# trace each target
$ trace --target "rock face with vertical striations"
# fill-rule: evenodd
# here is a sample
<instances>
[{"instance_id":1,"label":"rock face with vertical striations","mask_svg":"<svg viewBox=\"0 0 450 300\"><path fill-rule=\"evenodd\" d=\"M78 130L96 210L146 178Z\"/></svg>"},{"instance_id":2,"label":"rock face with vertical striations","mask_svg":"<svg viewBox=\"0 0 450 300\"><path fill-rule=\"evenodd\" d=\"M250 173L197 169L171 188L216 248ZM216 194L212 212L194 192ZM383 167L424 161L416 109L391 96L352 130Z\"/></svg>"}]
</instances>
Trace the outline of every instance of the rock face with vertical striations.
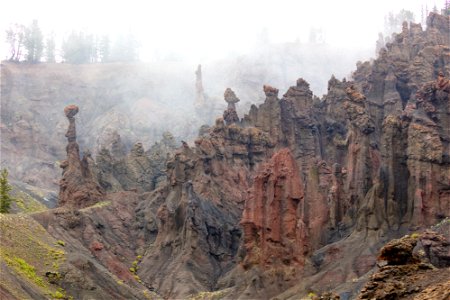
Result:
<instances>
[{"instance_id":1,"label":"rock face with vertical striations","mask_svg":"<svg viewBox=\"0 0 450 300\"><path fill-rule=\"evenodd\" d=\"M450 215L449 94L450 50L443 16L431 14L426 32L417 24L405 25L373 62L360 63L351 80L330 78L327 95L321 100L313 95L307 82L300 78L280 99L278 89L268 85L262 87L267 99L258 107L254 105L240 121L235 111L235 103L239 100L230 88L223 95L229 106L223 118L219 118L214 126L204 128L193 146L184 143L167 161L166 180L148 189L142 187L149 184L151 163L139 143L123 159L123 171L113 176L121 186L141 194L135 208L141 223L136 224L141 237L134 247L143 253L137 273L144 284L152 287L164 297L182 298L200 291L221 289L228 298L251 297L267 298L274 296L287 298L305 295L308 290L323 292L332 290L343 295L355 296L367 273L375 267L378 250L387 240L409 231L420 231ZM106 153L97 160L99 167L107 167L110 160ZM446 257L433 247L433 257ZM121 163L110 168L116 173ZM151 237L148 244L143 243L146 236ZM107 246L101 249L92 251L109 251Z\"/></svg>"},{"instance_id":2,"label":"rock face with vertical striations","mask_svg":"<svg viewBox=\"0 0 450 300\"><path fill-rule=\"evenodd\" d=\"M253 186L250 193L250 197L246 202L243 212L242 219L240 223L243 229L243 241L246 254L243 264L247 268L253 265L259 265L265 269L275 265L304 265L304 258L305 246L308 242L305 235L305 227L309 224L305 224L304 197L303 184L301 180L297 163L288 149L282 149L273 155L269 162L262 165L254 180Z\"/></svg>"},{"instance_id":3,"label":"rock face with vertical striations","mask_svg":"<svg viewBox=\"0 0 450 300\"><path fill-rule=\"evenodd\" d=\"M156 288L164 297L183 298L200 290L213 289L221 278L235 266L242 234L239 224L242 208L248 195L249 182L253 168L266 158L272 147L267 134L255 128L243 128L235 124L225 125L223 119L218 119L208 135L196 139L194 148L185 144L173 154L167 165L167 182L149 196L149 202L140 204L154 217L157 233L156 239L144 256L138 273L143 282ZM174 282L182 283L173 287Z\"/></svg>"},{"instance_id":4,"label":"rock face with vertical striations","mask_svg":"<svg viewBox=\"0 0 450 300\"><path fill-rule=\"evenodd\" d=\"M76 105L70 105L65 107L64 112L69 121L69 126L66 135L68 142L66 149L67 153L67 159L61 163L61 168L63 169L62 178L60 182L60 189L58 206L67 206L77 208L81 208L92 205L103 200L105 194L103 190L99 185L96 180L91 167L93 161L89 152L85 153L81 160L80 157L79 145L76 141L76 134L75 115L78 113L79 109Z\"/></svg>"}]
</instances>

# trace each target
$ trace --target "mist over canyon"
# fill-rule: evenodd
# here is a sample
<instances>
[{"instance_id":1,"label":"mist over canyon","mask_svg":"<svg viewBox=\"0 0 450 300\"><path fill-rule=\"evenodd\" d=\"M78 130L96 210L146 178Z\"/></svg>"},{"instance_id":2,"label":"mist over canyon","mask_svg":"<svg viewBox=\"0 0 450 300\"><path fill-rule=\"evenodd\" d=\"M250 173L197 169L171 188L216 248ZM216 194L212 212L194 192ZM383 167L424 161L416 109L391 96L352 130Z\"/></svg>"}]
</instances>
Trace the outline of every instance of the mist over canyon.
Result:
<instances>
[{"instance_id":1,"label":"mist over canyon","mask_svg":"<svg viewBox=\"0 0 450 300\"><path fill-rule=\"evenodd\" d=\"M450 255L450 19L448 11L430 12L424 24L404 22L401 29L378 46L376 58L364 61L360 50L344 52L316 39L309 42L273 43L263 40L256 51L197 64L178 61L132 62L121 61L84 64L11 61L1 61L1 166L8 169L13 199L9 213L0 214L0 298L7 299L445 299L449 298Z\"/></svg>"}]
</instances>

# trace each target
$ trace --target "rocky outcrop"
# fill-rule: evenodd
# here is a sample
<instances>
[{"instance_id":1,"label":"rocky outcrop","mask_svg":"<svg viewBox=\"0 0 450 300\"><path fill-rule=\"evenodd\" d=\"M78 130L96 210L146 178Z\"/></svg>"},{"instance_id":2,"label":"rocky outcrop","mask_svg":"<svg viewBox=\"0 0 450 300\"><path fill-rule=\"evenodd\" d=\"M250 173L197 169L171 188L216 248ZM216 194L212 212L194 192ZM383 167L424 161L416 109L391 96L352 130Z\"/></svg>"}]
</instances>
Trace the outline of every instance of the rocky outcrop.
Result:
<instances>
[{"instance_id":1,"label":"rocky outcrop","mask_svg":"<svg viewBox=\"0 0 450 300\"><path fill-rule=\"evenodd\" d=\"M368 249L358 249L357 243L369 244L375 248L381 245L380 232L390 235L397 230L419 230L436 223L450 214L447 197L450 170L446 159L448 155L449 101L445 76L438 76L440 70L449 70L449 48L438 35L446 34L445 28L432 26L425 31L415 24L405 26L403 32L381 52L379 58L372 63L359 64L353 81L330 79L328 93L322 102L315 102L304 81L300 79L280 100L277 96L277 89L265 85L266 101L260 107L253 106L242 122L268 132L276 147L289 147L297 163L304 191L306 234L308 242L307 252L321 257L318 270L324 281L330 277L334 283L345 281L345 277L332 272L333 268L341 270L351 265L348 272L363 274L374 266L376 253ZM346 259L344 252L353 247L366 262L361 259ZM349 235L353 237L346 242L328 245ZM342 264L333 267L331 261L342 256ZM433 14L430 18L449 18ZM328 244L322 251L318 249ZM328 268L328 272L319 271Z\"/></svg>"},{"instance_id":2,"label":"rocky outcrop","mask_svg":"<svg viewBox=\"0 0 450 300\"><path fill-rule=\"evenodd\" d=\"M173 135L169 132L165 132L162 139L145 152L142 143L136 143L129 153L125 153L116 148L111 148L111 152L104 147L96 156L96 163L94 167L94 172L101 186L108 192L127 191L148 192L153 190L161 183L165 180L166 176L165 172L166 164L171 153L175 151L176 147L176 143Z\"/></svg>"},{"instance_id":3,"label":"rocky outcrop","mask_svg":"<svg viewBox=\"0 0 450 300\"><path fill-rule=\"evenodd\" d=\"M418 24L405 24L402 33L395 35L395 39L386 45L386 49L380 53L379 58L370 66L361 63L354 75L358 85L366 96L368 105L368 110L375 121L375 130L371 144L377 146L381 155L379 175L380 191L377 202L384 203L386 215L381 210L377 218L388 227L395 227L405 223L412 227L433 225L450 212L450 208L447 204L450 168L446 161L449 154L448 146L449 94L445 89L447 79L443 76L449 69L450 55L448 45L448 26L442 26L448 17L432 13L429 18L429 26L425 32Z\"/></svg>"},{"instance_id":4,"label":"rocky outcrop","mask_svg":"<svg viewBox=\"0 0 450 300\"><path fill-rule=\"evenodd\" d=\"M245 269L255 264L265 268L280 265L303 265L307 245L306 227L310 224L305 224L304 196L303 185L299 175L299 170L295 160L288 149L283 149L276 153L267 164L262 165L261 169L255 177L250 197L246 202L241 221L240 223L243 229L243 239L246 255L243 263Z\"/></svg>"},{"instance_id":5,"label":"rocky outcrop","mask_svg":"<svg viewBox=\"0 0 450 300\"><path fill-rule=\"evenodd\" d=\"M76 141L76 135L75 116L80 109L74 105L70 105L64 108L64 112L69 121L69 126L66 135L68 142L66 149L67 153L67 159L61 163L61 168L63 169L62 178L60 182L60 188L58 206L67 206L77 208L81 208L92 205L103 200L105 195L103 190L97 183L91 168L92 163L92 159L89 152L85 153L81 160L78 143Z\"/></svg>"},{"instance_id":6,"label":"rocky outcrop","mask_svg":"<svg viewBox=\"0 0 450 300\"><path fill-rule=\"evenodd\" d=\"M450 285L448 279L450 272L450 268L437 269L432 265L422 262L419 257L413 253L413 249L418 241L418 234L416 237L412 236L406 236L400 239L391 241L381 249L379 259L387 261L387 265L380 268L376 273L372 275L367 283L359 294L358 299L399 299L403 298L414 299L444 299L448 298ZM441 240L441 245L446 243L441 237L437 238L436 234L429 231L421 239L422 245L431 245L427 242L431 238L436 241Z\"/></svg>"},{"instance_id":7,"label":"rocky outcrop","mask_svg":"<svg viewBox=\"0 0 450 300\"><path fill-rule=\"evenodd\" d=\"M400 239L393 240L388 243L381 249L380 254L378 258L380 260L385 260L388 265L403 265L413 263L419 260L413 254L413 250L416 245L418 241L416 237L406 236Z\"/></svg>"},{"instance_id":8,"label":"rocky outcrop","mask_svg":"<svg viewBox=\"0 0 450 300\"><path fill-rule=\"evenodd\" d=\"M229 88L227 88L224 94L224 98L225 100L228 104L227 110L225 110L223 114L223 118L226 124L227 125L228 125L239 122L239 117L238 117L235 104L240 101L236 96L234 92Z\"/></svg>"},{"instance_id":9,"label":"rocky outcrop","mask_svg":"<svg viewBox=\"0 0 450 300\"><path fill-rule=\"evenodd\" d=\"M206 105L206 103L203 85L202 76L202 72L201 65L198 65L197 69L195 73L196 77L196 81L195 88L196 93L195 108L200 109Z\"/></svg>"},{"instance_id":10,"label":"rocky outcrop","mask_svg":"<svg viewBox=\"0 0 450 300\"><path fill-rule=\"evenodd\" d=\"M426 230L420 237L420 241L424 250L426 256L429 262L435 266L441 268L450 267L450 236L446 236L435 232L431 230ZM449 223L447 227L450 227Z\"/></svg>"},{"instance_id":11,"label":"rocky outcrop","mask_svg":"<svg viewBox=\"0 0 450 300\"><path fill-rule=\"evenodd\" d=\"M241 121L235 113L236 94L228 89L224 95L230 110L211 127L205 127L193 146L185 142L167 162L167 181L151 188L128 187L140 193L150 191L137 206L139 211L149 222L143 230L155 238L149 245L141 245L145 250L137 274L146 285L154 288L165 297L185 297L195 291L232 288L227 295L232 298L256 296L263 298L277 295L284 291L286 295L297 295L314 288L320 292L335 289L343 294L355 296L357 288L348 282L363 282L363 277L375 267L378 248L390 237L409 230L421 230L449 215L448 200L449 166L446 159L448 151L448 94L444 77L436 78L440 69L446 75L448 50L429 35L441 35L443 29L431 26L425 31L412 23L387 46L373 63L360 63L352 81L330 78L328 93L321 101L314 97L307 82L300 78L280 99L278 89L267 85L262 88L267 99L258 107L254 105ZM133 173L133 167L122 173L138 174L151 168L142 148L137 144L133 151L124 158L125 165L145 166L141 171ZM406 243L401 249L407 257L414 246ZM136 176L127 180L130 184L140 181ZM399 257L398 253L390 254L387 250L385 257ZM105 251L95 244L92 251ZM148 181L150 173L141 177ZM415 262L402 258L401 262ZM440 65L429 61L445 62Z\"/></svg>"},{"instance_id":12,"label":"rocky outcrop","mask_svg":"<svg viewBox=\"0 0 450 300\"><path fill-rule=\"evenodd\" d=\"M243 128L234 124L226 126L222 119L218 119L215 126L210 129L210 135L198 138L192 148L186 144L177 151L167 164L167 183L155 191L151 201L160 203L156 210L152 211L156 219L157 237L144 256L138 274L144 283L150 284L166 297L181 298L200 290L209 290L215 287L219 279L235 266L242 232L238 224L241 216L241 210L248 195L247 191L252 169L266 157L272 146L266 133L254 128ZM179 283L174 289L173 282Z\"/></svg>"}]
</instances>

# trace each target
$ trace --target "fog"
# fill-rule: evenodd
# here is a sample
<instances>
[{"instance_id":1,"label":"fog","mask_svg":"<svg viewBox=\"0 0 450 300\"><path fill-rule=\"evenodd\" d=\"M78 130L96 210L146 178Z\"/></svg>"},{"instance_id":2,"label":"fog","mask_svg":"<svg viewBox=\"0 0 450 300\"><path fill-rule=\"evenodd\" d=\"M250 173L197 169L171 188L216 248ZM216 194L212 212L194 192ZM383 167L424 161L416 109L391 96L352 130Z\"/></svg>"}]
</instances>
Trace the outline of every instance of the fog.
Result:
<instances>
[{"instance_id":1,"label":"fog","mask_svg":"<svg viewBox=\"0 0 450 300\"><path fill-rule=\"evenodd\" d=\"M118 1L96 0L59 1L53 0L18 0L2 2L1 28L6 28L11 23L17 22L27 24L36 18L45 33L54 32L59 39L73 29L83 29L98 34L118 34L132 32L141 43L141 60L146 61L153 61L171 57L200 63L234 54L248 53L254 46L260 33L266 29L271 42L279 42L308 41L311 28L322 29L326 42L333 46L339 46L351 48L365 48L372 47L378 33L383 30L384 17L389 11L410 10L415 14L416 20L420 21L422 7L431 11L434 6L442 7L444 1L425 0L369 1L348 0L338 1L312 1L280 0L276 1L256 0L241 1L237 0L219 1L197 0L188 1L178 0L140 1L136 0ZM4 30L2 30L2 40L4 40Z\"/></svg>"},{"instance_id":2,"label":"fog","mask_svg":"<svg viewBox=\"0 0 450 300\"><path fill-rule=\"evenodd\" d=\"M415 22L421 22L425 12L442 6L444 1L425 0L369 1L347 0L340 1L252 0L241 1L237 0L219 1L197 0L188 1L178 0L141 1L137 0L121 0L117 1L97 0L58 1L54 0L16 0L3 3L2 10L0 39L6 41L5 31L13 23L28 25L36 18L45 36L53 35L57 41L56 54L60 61L61 50L59 46L72 30L83 31L99 36L104 35L115 37L132 34L138 42L140 61L147 62L173 61L191 65L193 70L197 64L206 64L212 67L215 63L233 60L239 57L247 57L266 55L282 55L289 43L303 44L303 51L315 52L313 44L308 51L304 44L310 42L312 33L316 33L317 42L322 44L319 50L325 57L328 78L333 73L338 77L350 75L357 60L368 60L375 55L375 44L379 33L384 31L386 15L390 12L397 13L402 9L414 12ZM312 82L312 88L316 94L321 95L326 89L327 78L323 78L320 82ZM296 74L279 74L293 83L297 77L306 76L297 68L291 68ZM2 59L7 58L9 49L6 43L0 43L0 51ZM281 82L280 77L276 77L273 84ZM303 63L301 68L306 69L311 68ZM319 63L311 60L312 65Z\"/></svg>"},{"instance_id":3,"label":"fog","mask_svg":"<svg viewBox=\"0 0 450 300\"><path fill-rule=\"evenodd\" d=\"M375 47L379 32L386 32L385 17L391 12L395 14L404 9L414 13L416 22L423 22L423 12L442 7L444 1L418 0L382 1L300 1L289 0L267 1L242 0L214 1L200 0L128 1L87 1L17 0L2 3L0 23L0 59L9 59L9 48L6 42L6 31L11 24L18 23L27 26L36 19L44 36L53 35L56 41L57 62L62 61L61 43L73 31L82 31L97 36L108 35L113 39L130 34L138 41L139 61L129 68L123 63L90 64L84 67L66 64L36 66L35 70L43 70L17 85L7 99L2 91L2 116L8 116L8 126L20 136L24 121L33 131L34 139L47 143L56 150L49 154L44 144L42 154L37 155L31 146L26 160L16 154L27 147L19 143L11 146L10 156L3 155L2 164L13 166L17 160L24 163L23 173L34 174L25 163L43 160L50 161L64 159L65 129L66 121L62 113L64 105L72 103L80 106L79 140L82 149L89 148L95 153L113 131L117 131L129 149L135 142L143 142L146 149L159 140L163 131L170 130L177 140L193 141L201 124L213 124L215 118L221 116L226 104L223 100L223 91L230 86L241 100L238 105L239 117L246 113L251 105L264 101L263 84L268 84L280 89L280 96L301 77L309 82L314 93L320 97L325 93L331 75L350 78L357 61L371 60L376 56ZM195 108L196 94L195 69L202 64L204 93L209 111L205 113ZM31 98L37 98L45 109L29 108ZM21 78L22 71L11 66L14 76ZM57 178L59 170L49 172L49 178ZM11 175L23 180L23 176L13 170ZM5 111L8 103L12 111ZM36 167L36 175L43 171ZM55 116L49 121L47 115Z\"/></svg>"}]
</instances>

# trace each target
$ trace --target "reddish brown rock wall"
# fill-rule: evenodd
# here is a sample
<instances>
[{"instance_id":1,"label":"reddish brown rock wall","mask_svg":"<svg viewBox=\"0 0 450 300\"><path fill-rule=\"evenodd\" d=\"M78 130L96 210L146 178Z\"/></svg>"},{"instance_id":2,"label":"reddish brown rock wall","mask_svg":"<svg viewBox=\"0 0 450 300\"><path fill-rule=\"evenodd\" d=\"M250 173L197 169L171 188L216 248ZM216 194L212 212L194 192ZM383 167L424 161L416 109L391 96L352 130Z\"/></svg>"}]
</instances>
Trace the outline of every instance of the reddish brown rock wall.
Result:
<instances>
[{"instance_id":1,"label":"reddish brown rock wall","mask_svg":"<svg viewBox=\"0 0 450 300\"><path fill-rule=\"evenodd\" d=\"M303 184L300 179L298 165L288 149L283 149L274 154L270 161L266 164L262 165L254 182L250 198L246 203L241 221L244 237L244 246L247 252L244 262L244 266L255 264L266 267L282 264L288 265L293 264L303 265L306 240L306 225L304 221L304 197Z\"/></svg>"}]
</instances>

